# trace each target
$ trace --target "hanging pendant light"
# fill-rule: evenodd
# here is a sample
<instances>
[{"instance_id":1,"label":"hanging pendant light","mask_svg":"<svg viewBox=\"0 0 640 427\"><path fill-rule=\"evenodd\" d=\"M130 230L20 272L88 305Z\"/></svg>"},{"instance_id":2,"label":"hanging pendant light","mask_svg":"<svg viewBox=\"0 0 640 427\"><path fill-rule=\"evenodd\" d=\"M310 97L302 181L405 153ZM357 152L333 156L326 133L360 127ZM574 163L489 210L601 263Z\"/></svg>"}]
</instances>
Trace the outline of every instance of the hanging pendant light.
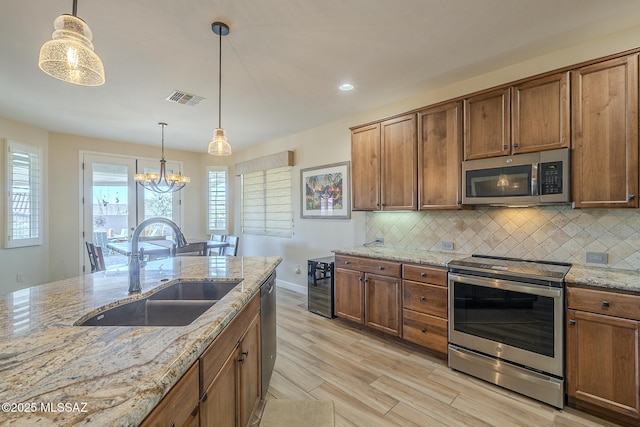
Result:
<instances>
[{"instance_id":1,"label":"hanging pendant light","mask_svg":"<svg viewBox=\"0 0 640 427\"><path fill-rule=\"evenodd\" d=\"M217 156L228 156L232 154L231 147L226 137L226 132L221 125L221 93L222 71L222 37L229 34L229 27L225 24L221 22L214 22L212 25L212 31L219 36L219 90L218 127L214 130L213 137L208 147L208 153Z\"/></svg>"},{"instance_id":2,"label":"hanging pendant light","mask_svg":"<svg viewBox=\"0 0 640 427\"><path fill-rule=\"evenodd\" d=\"M52 39L44 43L40 50L38 65L42 71L58 79L74 84L86 86L99 86L105 83L104 67L101 60L95 52L91 41L93 36L91 30L83 20L77 17L77 0L73 0L73 10L72 15L64 14L57 17L54 22L55 30L52 35Z\"/></svg>"},{"instance_id":3,"label":"hanging pendant light","mask_svg":"<svg viewBox=\"0 0 640 427\"><path fill-rule=\"evenodd\" d=\"M169 193L178 191L185 187L190 181L189 177L178 174L167 174L166 167L166 163L164 155L164 129L167 124L162 122L158 123L162 128L162 150L159 173L154 172L135 174L134 176L134 180L143 187L152 191L159 193Z\"/></svg>"}]
</instances>

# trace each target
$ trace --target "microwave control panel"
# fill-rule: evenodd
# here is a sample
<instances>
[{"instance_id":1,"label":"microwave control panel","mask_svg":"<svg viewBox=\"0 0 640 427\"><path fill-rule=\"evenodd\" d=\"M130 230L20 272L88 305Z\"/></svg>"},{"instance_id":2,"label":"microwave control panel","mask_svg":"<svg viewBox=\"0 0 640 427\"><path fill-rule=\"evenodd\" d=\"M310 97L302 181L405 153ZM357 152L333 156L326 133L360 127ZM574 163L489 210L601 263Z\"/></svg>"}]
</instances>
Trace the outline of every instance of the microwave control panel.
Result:
<instances>
[{"instance_id":1,"label":"microwave control panel","mask_svg":"<svg viewBox=\"0 0 640 427\"><path fill-rule=\"evenodd\" d=\"M559 194L563 193L563 163L560 161L556 162L540 163L540 180L541 186L540 190L542 195Z\"/></svg>"}]
</instances>

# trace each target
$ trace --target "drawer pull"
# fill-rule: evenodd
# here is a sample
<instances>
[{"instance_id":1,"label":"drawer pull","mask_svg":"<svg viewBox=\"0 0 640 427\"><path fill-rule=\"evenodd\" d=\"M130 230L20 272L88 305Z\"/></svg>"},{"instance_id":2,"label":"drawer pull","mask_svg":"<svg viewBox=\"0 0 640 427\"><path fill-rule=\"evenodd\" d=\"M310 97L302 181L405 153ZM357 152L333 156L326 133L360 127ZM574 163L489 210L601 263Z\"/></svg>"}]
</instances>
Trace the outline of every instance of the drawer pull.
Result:
<instances>
[{"instance_id":1,"label":"drawer pull","mask_svg":"<svg viewBox=\"0 0 640 427\"><path fill-rule=\"evenodd\" d=\"M602 301L601 305L602 305L603 308L607 308L610 307L610 303L607 301Z\"/></svg>"},{"instance_id":2,"label":"drawer pull","mask_svg":"<svg viewBox=\"0 0 640 427\"><path fill-rule=\"evenodd\" d=\"M248 355L248 351L246 352L242 352L242 357L238 358L237 361L243 364L245 361Z\"/></svg>"},{"instance_id":3,"label":"drawer pull","mask_svg":"<svg viewBox=\"0 0 640 427\"><path fill-rule=\"evenodd\" d=\"M420 299L423 303L424 302L426 301L426 297L422 296L421 295Z\"/></svg>"},{"instance_id":4,"label":"drawer pull","mask_svg":"<svg viewBox=\"0 0 640 427\"><path fill-rule=\"evenodd\" d=\"M422 333L426 333L427 331L427 329L426 328L422 328L421 331Z\"/></svg>"},{"instance_id":5,"label":"drawer pull","mask_svg":"<svg viewBox=\"0 0 640 427\"><path fill-rule=\"evenodd\" d=\"M351 263L348 261L344 261L345 266L346 265L349 265Z\"/></svg>"},{"instance_id":6,"label":"drawer pull","mask_svg":"<svg viewBox=\"0 0 640 427\"><path fill-rule=\"evenodd\" d=\"M382 266L378 266L378 270L384 270L384 267Z\"/></svg>"},{"instance_id":7,"label":"drawer pull","mask_svg":"<svg viewBox=\"0 0 640 427\"><path fill-rule=\"evenodd\" d=\"M423 272L419 274L421 275L419 276L423 277L427 277L427 274Z\"/></svg>"},{"instance_id":8,"label":"drawer pull","mask_svg":"<svg viewBox=\"0 0 640 427\"><path fill-rule=\"evenodd\" d=\"M576 321L572 319L567 323L572 326L576 324Z\"/></svg>"}]
</instances>

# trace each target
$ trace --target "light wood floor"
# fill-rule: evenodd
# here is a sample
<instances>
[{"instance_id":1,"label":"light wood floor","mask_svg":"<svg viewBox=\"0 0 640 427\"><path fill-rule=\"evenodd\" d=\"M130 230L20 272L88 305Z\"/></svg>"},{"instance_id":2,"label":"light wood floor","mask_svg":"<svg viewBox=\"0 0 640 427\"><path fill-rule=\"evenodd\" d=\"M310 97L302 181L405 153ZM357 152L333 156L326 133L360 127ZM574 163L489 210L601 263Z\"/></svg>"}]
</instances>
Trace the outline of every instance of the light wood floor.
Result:
<instances>
[{"instance_id":1,"label":"light wood floor","mask_svg":"<svg viewBox=\"0 0 640 427\"><path fill-rule=\"evenodd\" d=\"M616 425L568 408L561 411L520 395L449 369L444 361L415 348L356 329L340 321L327 319L306 311L306 296L281 288L277 288L277 319L278 351L277 360L266 399L309 399L330 400L334 401L336 426L501 426L558 426L567 427Z\"/></svg>"}]
</instances>

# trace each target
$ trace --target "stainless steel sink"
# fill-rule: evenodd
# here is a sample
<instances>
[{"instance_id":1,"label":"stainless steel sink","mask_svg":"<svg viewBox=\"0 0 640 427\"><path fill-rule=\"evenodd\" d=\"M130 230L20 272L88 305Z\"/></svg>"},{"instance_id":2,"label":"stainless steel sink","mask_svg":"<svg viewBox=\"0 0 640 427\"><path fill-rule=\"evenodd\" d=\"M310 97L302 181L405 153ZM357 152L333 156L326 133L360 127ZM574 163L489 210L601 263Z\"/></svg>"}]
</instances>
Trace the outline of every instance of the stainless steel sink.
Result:
<instances>
[{"instance_id":1,"label":"stainless steel sink","mask_svg":"<svg viewBox=\"0 0 640 427\"><path fill-rule=\"evenodd\" d=\"M75 326L184 326L190 324L236 286L240 282L202 281L179 281L144 298L113 307L82 321L76 322Z\"/></svg>"},{"instance_id":2,"label":"stainless steel sink","mask_svg":"<svg viewBox=\"0 0 640 427\"><path fill-rule=\"evenodd\" d=\"M230 281L189 281L179 281L165 288L151 294L148 298L151 300L219 300L235 287L240 282Z\"/></svg>"}]
</instances>

